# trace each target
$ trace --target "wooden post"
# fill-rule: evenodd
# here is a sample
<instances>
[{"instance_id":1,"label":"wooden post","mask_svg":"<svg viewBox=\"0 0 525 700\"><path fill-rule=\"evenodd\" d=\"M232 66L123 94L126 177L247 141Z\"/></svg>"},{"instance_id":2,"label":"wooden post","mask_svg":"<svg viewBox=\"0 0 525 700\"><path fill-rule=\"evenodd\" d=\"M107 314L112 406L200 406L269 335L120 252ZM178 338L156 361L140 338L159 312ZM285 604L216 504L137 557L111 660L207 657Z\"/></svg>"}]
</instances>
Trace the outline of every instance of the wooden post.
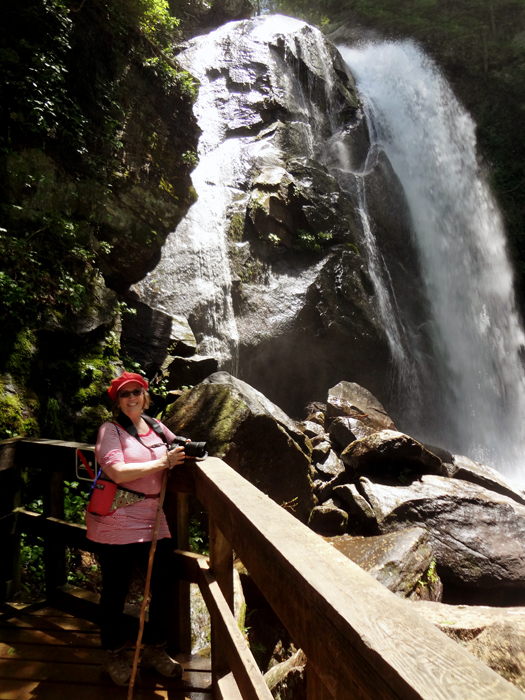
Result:
<instances>
[{"instance_id":1,"label":"wooden post","mask_svg":"<svg viewBox=\"0 0 525 700\"><path fill-rule=\"evenodd\" d=\"M321 680L310 662L308 662L306 668L307 696L307 700L333 700L333 697Z\"/></svg>"},{"instance_id":2,"label":"wooden post","mask_svg":"<svg viewBox=\"0 0 525 700\"><path fill-rule=\"evenodd\" d=\"M169 648L172 655L191 652L191 621L190 598L190 582L179 577L174 592L173 608L168 613L171 619L170 630ZM164 507L165 513L175 549L187 551L189 547L189 502L187 493L178 493L173 486L172 480L168 480L168 487Z\"/></svg>"},{"instance_id":3,"label":"wooden post","mask_svg":"<svg viewBox=\"0 0 525 700\"><path fill-rule=\"evenodd\" d=\"M233 582L233 552L231 547L214 520L210 518L209 528L210 544L210 566L213 574L230 609L233 613L234 605ZM227 675L230 671L219 625L215 623L212 617L211 626L212 677L214 686L214 697L220 698L218 680Z\"/></svg>"},{"instance_id":4,"label":"wooden post","mask_svg":"<svg viewBox=\"0 0 525 700\"><path fill-rule=\"evenodd\" d=\"M16 461L16 452L17 444L20 438L13 438L0 442L0 604L5 602L20 589L20 535L16 531L16 514L13 513L14 509L20 506L21 490L21 473Z\"/></svg>"},{"instance_id":5,"label":"wooden post","mask_svg":"<svg viewBox=\"0 0 525 700\"><path fill-rule=\"evenodd\" d=\"M43 501L44 516L64 520L64 466L56 451L52 451L45 458L42 454L40 465L48 477L45 489ZM44 535L44 553L46 600L52 605L56 589L67 582L66 564L66 547L55 539L48 533L46 528ZM72 458L70 454L66 458Z\"/></svg>"},{"instance_id":6,"label":"wooden post","mask_svg":"<svg viewBox=\"0 0 525 700\"><path fill-rule=\"evenodd\" d=\"M191 620L190 597L190 581L179 579L178 590L179 606L179 642L181 653L191 653ZM177 493L177 545L178 549L188 551L190 547L189 544L189 498L188 494L182 493Z\"/></svg>"}]
</instances>

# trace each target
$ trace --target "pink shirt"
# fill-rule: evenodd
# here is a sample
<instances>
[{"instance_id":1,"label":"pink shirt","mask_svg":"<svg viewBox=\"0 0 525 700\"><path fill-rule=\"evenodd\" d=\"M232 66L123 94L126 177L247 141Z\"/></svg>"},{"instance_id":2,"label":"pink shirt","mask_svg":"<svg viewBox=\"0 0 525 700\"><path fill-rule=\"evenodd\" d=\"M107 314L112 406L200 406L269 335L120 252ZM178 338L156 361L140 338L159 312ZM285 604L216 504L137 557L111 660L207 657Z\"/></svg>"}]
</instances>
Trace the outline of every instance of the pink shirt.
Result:
<instances>
[{"instance_id":1,"label":"pink shirt","mask_svg":"<svg viewBox=\"0 0 525 700\"><path fill-rule=\"evenodd\" d=\"M111 544L127 544L137 542L152 541L159 498L148 498L138 502L118 509L108 516L100 516L86 512L87 538L97 542ZM162 457L166 449L164 443L158 447L151 447L162 442L162 438L150 428L146 435L139 435L144 445L126 431L113 423L106 422L99 429L95 452L98 463L103 470L120 462L131 463L147 462ZM132 481L119 484L123 488L146 494L160 494L163 470ZM162 511L158 536L159 539L171 537L164 513ZM164 425L160 424L170 445L175 436Z\"/></svg>"}]
</instances>

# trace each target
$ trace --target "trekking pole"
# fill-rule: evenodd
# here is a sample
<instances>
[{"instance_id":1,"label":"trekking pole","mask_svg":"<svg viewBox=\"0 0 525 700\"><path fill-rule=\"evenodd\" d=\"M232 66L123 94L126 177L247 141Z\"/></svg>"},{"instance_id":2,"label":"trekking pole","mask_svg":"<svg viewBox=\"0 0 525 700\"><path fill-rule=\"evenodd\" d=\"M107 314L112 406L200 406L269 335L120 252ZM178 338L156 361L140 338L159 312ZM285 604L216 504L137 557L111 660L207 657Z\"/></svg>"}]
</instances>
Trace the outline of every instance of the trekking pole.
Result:
<instances>
[{"instance_id":1,"label":"trekking pole","mask_svg":"<svg viewBox=\"0 0 525 700\"><path fill-rule=\"evenodd\" d=\"M159 502L157 510L154 533L150 548L148 564L145 586L139 621L139 628L131 676L128 691L127 700L132 700L140 652L143 633L146 607L149 594L152 569L156 548L162 508L166 490L168 473L169 469L165 469L163 475L161 489L159 496Z\"/></svg>"}]
</instances>

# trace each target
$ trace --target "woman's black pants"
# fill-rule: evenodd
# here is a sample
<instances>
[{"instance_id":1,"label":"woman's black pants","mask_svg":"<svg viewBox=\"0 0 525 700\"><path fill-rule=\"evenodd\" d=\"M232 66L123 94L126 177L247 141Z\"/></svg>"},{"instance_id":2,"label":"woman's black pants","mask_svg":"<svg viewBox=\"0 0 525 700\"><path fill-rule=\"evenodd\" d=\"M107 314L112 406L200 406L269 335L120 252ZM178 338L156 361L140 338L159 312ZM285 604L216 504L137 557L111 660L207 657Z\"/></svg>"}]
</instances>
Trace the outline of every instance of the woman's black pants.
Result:
<instances>
[{"instance_id":1,"label":"woman's black pants","mask_svg":"<svg viewBox=\"0 0 525 700\"><path fill-rule=\"evenodd\" d=\"M126 644L126 632L123 615L125 603L135 565L147 568L151 542L142 542L121 545L109 544L99 544L97 551L102 574L102 591L100 604L101 622L100 627L102 648L108 650L118 650ZM165 538L158 541L153 565L151 583L151 600L149 610L149 620L144 629L143 641L147 644L161 644L167 642L170 625L174 622L174 611L178 597L178 573L173 552L173 539Z\"/></svg>"}]
</instances>

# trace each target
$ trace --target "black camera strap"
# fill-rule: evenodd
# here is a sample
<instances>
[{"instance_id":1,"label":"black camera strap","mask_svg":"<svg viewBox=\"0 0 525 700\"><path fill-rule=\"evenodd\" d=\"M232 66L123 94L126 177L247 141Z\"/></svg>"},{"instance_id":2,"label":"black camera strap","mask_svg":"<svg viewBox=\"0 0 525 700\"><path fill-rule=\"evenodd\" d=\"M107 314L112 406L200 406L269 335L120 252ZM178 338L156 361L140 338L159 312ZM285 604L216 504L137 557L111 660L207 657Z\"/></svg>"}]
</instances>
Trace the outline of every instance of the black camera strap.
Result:
<instances>
[{"instance_id":1,"label":"black camera strap","mask_svg":"<svg viewBox=\"0 0 525 700\"><path fill-rule=\"evenodd\" d=\"M139 435L136 427L130 418L121 411L115 421L129 434L134 437L145 447L149 449L161 446L164 444L168 447L168 442L159 422L146 414L142 414L142 418L154 431L162 440L164 442L150 446L144 444Z\"/></svg>"}]
</instances>

